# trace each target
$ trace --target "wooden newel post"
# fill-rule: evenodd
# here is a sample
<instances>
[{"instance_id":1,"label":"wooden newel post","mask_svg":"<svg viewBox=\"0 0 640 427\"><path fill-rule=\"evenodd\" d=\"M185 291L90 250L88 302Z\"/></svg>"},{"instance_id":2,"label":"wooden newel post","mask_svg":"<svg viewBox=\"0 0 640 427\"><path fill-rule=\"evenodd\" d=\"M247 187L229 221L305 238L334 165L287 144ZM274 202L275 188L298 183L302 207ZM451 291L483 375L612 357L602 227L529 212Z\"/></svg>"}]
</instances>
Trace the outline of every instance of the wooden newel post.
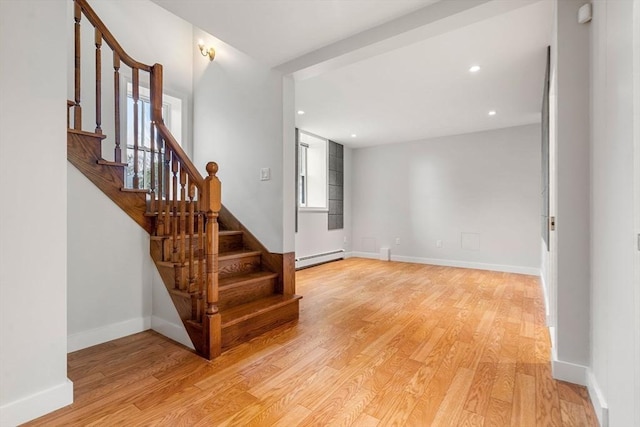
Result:
<instances>
[{"instance_id":1,"label":"wooden newel post","mask_svg":"<svg viewBox=\"0 0 640 427\"><path fill-rule=\"evenodd\" d=\"M205 340L208 344L209 359L221 354L221 320L217 305L218 301L218 234L219 228L217 220L221 205L221 183L217 177L218 165L214 162L209 162L206 167L208 175L204 180L203 199L203 209L206 213L206 309L204 323Z\"/></svg>"}]
</instances>

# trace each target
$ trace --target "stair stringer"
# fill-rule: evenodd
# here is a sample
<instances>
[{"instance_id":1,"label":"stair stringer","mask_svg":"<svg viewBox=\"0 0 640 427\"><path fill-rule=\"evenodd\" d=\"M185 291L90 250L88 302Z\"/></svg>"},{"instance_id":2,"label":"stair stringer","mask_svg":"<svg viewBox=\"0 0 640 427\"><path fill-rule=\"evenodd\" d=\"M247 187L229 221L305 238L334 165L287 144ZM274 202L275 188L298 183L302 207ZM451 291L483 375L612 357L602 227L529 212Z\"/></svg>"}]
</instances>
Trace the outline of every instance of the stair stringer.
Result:
<instances>
[{"instance_id":1,"label":"stair stringer","mask_svg":"<svg viewBox=\"0 0 640 427\"><path fill-rule=\"evenodd\" d=\"M104 161L101 156L101 143L105 136L103 135L68 129L67 148L67 157L70 162L137 223L151 235L154 225L154 219L145 215L147 208L146 192L140 191L122 191L124 184L124 169L126 165Z\"/></svg>"}]
</instances>

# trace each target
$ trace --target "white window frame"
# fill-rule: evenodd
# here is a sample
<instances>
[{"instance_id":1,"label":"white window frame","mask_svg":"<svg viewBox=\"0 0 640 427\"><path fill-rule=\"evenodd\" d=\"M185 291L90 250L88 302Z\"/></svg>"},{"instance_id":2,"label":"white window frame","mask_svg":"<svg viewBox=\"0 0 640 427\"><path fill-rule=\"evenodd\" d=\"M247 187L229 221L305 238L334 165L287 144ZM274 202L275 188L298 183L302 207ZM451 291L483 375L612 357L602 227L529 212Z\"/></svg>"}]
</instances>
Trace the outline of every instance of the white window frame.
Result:
<instances>
[{"instance_id":1,"label":"white window frame","mask_svg":"<svg viewBox=\"0 0 640 427\"><path fill-rule=\"evenodd\" d=\"M298 148L299 158L297 182L299 192L297 204L300 211L311 212L328 212L328 174L328 163L329 153L328 140L324 138L306 131L299 130L299 135ZM309 150L314 150L314 142L322 146L322 153L314 153L320 155L324 164L318 168L324 170L319 175L315 181L310 173L313 169L309 167ZM323 206L309 206L310 195L310 191L314 191L312 187L321 185L324 193L324 197L320 196ZM305 177L304 184L300 182L303 175ZM306 198L303 203L302 199L303 195Z\"/></svg>"}]
</instances>

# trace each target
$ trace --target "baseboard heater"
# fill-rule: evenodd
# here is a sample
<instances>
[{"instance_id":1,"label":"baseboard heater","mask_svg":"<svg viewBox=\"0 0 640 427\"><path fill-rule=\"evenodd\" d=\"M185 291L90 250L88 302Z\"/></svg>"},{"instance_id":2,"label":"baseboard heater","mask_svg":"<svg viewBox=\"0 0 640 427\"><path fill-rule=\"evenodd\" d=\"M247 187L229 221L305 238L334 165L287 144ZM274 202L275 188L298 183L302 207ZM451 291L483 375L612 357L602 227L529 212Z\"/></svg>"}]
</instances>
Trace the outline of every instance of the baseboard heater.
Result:
<instances>
[{"instance_id":1,"label":"baseboard heater","mask_svg":"<svg viewBox=\"0 0 640 427\"><path fill-rule=\"evenodd\" d=\"M345 253L344 248L339 250L331 251L312 255L304 256L295 259L295 268L298 269L304 268L345 258Z\"/></svg>"}]
</instances>

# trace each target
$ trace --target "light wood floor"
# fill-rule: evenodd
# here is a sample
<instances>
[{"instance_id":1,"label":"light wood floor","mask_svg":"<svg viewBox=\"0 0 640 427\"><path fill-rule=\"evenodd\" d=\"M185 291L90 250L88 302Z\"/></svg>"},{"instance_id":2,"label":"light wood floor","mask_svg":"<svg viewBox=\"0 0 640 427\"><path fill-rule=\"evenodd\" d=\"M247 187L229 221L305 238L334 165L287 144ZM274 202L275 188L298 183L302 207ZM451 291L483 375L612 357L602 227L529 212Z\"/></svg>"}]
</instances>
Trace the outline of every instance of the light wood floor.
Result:
<instances>
[{"instance_id":1,"label":"light wood floor","mask_svg":"<svg viewBox=\"0 0 640 427\"><path fill-rule=\"evenodd\" d=\"M297 290L302 295L300 320L296 325L283 327L228 352L210 363L162 336L149 331L69 354L69 378L74 382L75 404L35 421L32 425L121 425L206 426L232 425L276 426L375 425L448 426L589 426L598 424L584 388L551 379L548 336L544 321L541 291L536 277L494 272L357 259L351 259L297 272Z\"/></svg>"}]
</instances>

